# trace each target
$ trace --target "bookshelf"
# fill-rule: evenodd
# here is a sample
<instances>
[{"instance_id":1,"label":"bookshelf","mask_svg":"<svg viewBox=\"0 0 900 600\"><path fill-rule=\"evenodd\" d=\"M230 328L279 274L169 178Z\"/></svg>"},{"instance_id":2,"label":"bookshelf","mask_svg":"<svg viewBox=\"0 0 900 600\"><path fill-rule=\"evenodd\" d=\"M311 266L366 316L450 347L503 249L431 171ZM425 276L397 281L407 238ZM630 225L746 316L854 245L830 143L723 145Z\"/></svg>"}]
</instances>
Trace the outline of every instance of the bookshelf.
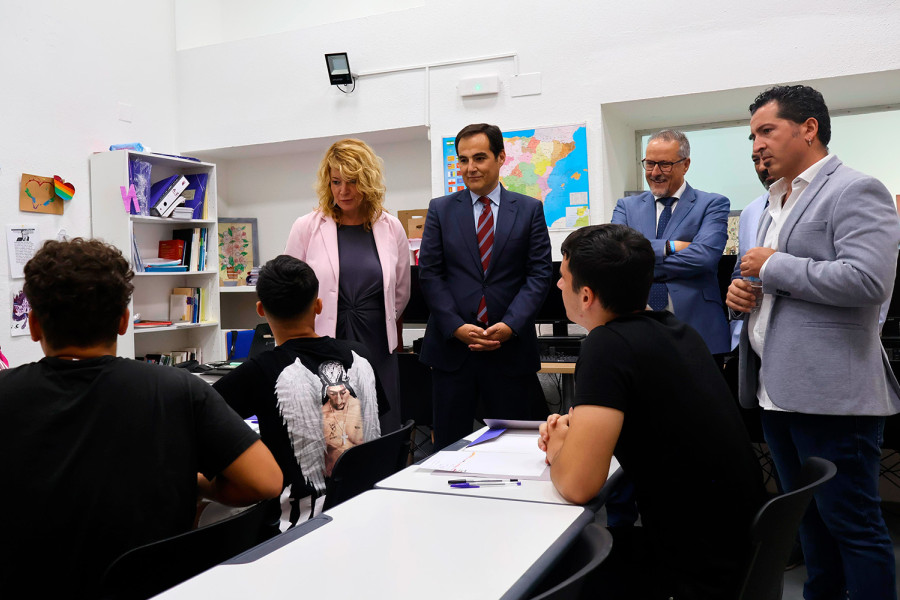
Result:
<instances>
[{"instance_id":1,"label":"bookshelf","mask_svg":"<svg viewBox=\"0 0 900 600\"><path fill-rule=\"evenodd\" d=\"M168 320L170 295L174 287L190 287L203 289L205 307L199 323L137 329L131 324L118 343L118 354L126 358L199 347L205 362L225 359L224 339L221 333L217 252L215 250L217 214L216 168L214 164L126 150L93 154L90 159L91 183L92 235L118 247L129 261L134 264L132 238L136 239L138 251L142 257L157 257L159 240L172 239L172 230L206 226L213 250L207 250L207 269L200 271L153 273L136 273L133 282L135 288L130 307L132 319L136 313L144 320ZM129 187L129 161L138 158L151 164L151 181L155 182L175 174L208 173L204 218L188 220L132 215L125 210L119 186Z\"/></svg>"}]
</instances>

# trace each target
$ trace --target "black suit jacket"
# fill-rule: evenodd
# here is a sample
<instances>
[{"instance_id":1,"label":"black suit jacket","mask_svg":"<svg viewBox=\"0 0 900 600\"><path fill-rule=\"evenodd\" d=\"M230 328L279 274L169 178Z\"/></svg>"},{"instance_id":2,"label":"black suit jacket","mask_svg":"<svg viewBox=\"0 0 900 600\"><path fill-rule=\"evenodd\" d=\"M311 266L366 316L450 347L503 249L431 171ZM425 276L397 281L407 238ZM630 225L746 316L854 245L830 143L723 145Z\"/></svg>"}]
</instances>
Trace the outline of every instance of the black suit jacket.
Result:
<instances>
[{"instance_id":1,"label":"black suit jacket","mask_svg":"<svg viewBox=\"0 0 900 600\"><path fill-rule=\"evenodd\" d=\"M542 203L531 197L507 191L502 186L491 261L486 273L482 270L475 229L474 213L469 189L432 200L427 215L419 257L419 276L421 288L431 313L424 338L421 359L424 364L446 371L458 370L470 350L452 335L464 323L475 323L480 298L485 295L490 323L505 322L516 334L495 351L503 359L504 369L510 373L536 372L539 368L538 348L534 328L534 317L543 302L551 284L552 270L550 243Z\"/></svg>"}]
</instances>

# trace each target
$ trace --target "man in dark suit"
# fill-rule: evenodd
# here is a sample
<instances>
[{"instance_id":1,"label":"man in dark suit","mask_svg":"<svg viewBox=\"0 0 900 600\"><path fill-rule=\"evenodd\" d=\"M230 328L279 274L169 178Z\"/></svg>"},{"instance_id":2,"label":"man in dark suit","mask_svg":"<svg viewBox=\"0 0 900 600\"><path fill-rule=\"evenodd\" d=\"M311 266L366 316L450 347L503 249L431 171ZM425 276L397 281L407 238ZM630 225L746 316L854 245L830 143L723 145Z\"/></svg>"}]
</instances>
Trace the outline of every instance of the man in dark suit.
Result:
<instances>
[{"instance_id":1,"label":"man in dark suit","mask_svg":"<svg viewBox=\"0 0 900 600\"><path fill-rule=\"evenodd\" d=\"M626 225L638 231L650 240L656 257L653 286L650 293L649 304L653 310L667 310L698 331L713 354L723 354L730 351L729 331L717 278L717 267L727 240L727 225L730 203L726 197L693 189L684 179L690 164L690 143L681 131L663 130L650 137L642 163L650 191L621 199L617 202L611 222Z\"/></svg>"},{"instance_id":2,"label":"man in dark suit","mask_svg":"<svg viewBox=\"0 0 900 600\"><path fill-rule=\"evenodd\" d=\"M423 342L421 361L432 368L435 445L437 450L470 433L477 403L481 400L489 417L521 419L530 417L528 397L535 385L540 362L533 320L548 292L552 275L550 242L541 202L533 198L507 191L499 183L500 170L506 158L500 128L486 124L473 124L462 129L455 140L458 161L466 190L431 200L426 220L419 258L419 282L431 313Z\"/></svg>"}]
</instances>

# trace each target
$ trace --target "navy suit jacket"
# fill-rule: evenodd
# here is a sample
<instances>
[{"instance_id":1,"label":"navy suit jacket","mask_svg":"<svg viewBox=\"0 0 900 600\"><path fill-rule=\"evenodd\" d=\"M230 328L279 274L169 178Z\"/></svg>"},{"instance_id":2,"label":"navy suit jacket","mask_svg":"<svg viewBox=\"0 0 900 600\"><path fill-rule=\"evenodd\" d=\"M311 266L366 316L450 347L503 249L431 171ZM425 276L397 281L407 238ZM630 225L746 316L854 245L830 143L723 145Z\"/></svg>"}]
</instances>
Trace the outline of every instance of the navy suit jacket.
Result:
<instances>
[{"instance_id":1,"label":"navy suit jacket","mask_svg":"<svg viewBox=\"0 0 900 600\"><path fill-rule=\"evenodd\" d=\"M457 371L471 350L453 336L454 331L466 323L475 324L479 303L484 294L490 323L504 322L516 334L493 353L502 358L503 368L509 374L535 372L539 369L539 357L533 319L543 302L551 284L552 270L550 240L541 202L531 197L507 191L502 185L491 261L486 273L482 270L476 235L473 206L469 189L432 200L428 209L419 256L419 282L430 312L420 360L425 364L444 371Z\"/></svg>"},{"instance_id":2,"label":"navy suit jacket","mask_svg":"<svg viewBox=\"0 0 900 600\"><path fill-rule=\"evenodd\" d=\"M730 351L730 335L717 278L718 264L727 241L727 221L731 204L726 197L693 189L687 185L661 238L656 235L657 224L655 199L651 192L619 199L610 222L626 225L636 230L649 239L656 255L654 281L666 283L676 317L697 330L705 341L711 353L725 353ZM665 256L665 243L669 240L690 241L689 247L669 256Z\"/></svg>"}]
</instances>

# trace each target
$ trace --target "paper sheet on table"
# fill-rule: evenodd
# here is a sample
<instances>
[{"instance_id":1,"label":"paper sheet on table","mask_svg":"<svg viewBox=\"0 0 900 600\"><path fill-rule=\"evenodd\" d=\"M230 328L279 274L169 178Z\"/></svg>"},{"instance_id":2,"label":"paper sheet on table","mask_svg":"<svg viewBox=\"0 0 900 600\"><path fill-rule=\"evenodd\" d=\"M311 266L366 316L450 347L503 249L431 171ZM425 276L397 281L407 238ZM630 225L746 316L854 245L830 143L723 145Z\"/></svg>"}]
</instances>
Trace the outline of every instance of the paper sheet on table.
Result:
<instances>
[{"instance_id":1,"label":"paper sheet on table","mask_svg":"<svg viewBox=\"0 0 900 600\"><path fill-rule=\"evenodd\" d=\"M464 450L462 451L440 451L425 460L420 466L421 468L460 473L514 477L522 477L539 478L547 467L542 456L532 453L480 452Z\"/></svg>"}]
</instances>

